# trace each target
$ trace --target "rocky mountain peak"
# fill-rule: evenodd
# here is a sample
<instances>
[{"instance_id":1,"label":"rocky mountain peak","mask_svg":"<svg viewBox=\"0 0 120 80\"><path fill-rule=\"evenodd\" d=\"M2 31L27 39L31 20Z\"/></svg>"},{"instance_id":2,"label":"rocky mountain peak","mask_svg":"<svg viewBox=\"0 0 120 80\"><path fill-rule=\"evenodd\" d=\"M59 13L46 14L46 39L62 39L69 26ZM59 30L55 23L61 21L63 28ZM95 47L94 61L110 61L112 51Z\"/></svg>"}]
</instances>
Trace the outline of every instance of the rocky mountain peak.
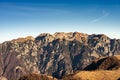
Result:
<instances>
[{"instance_id":1,"label":"rocky mountain peak","mask_svg":"<svg viewBox=\"0 0 120 80\"><path fill-rule=\"evenodd\" d=\"M93 35L89 35L89 39L92 39L93 38L97 40L100 39L105 39L103 40L111 39L109 37L104 34L91 34Z\"/></svg>"},{"instance_id":2,"label":"rocky mountain peak","mask_svg":"<svg viewBox=\"0 0 120 80\"><path fill-rule=\"evenodd\" d=\"M74 38L75 39L79 41L84 42L84 43L87 42L87 39L89 35L87 34L82 33L78 32L74 32L73 34Z\"/></svg>"},{"instance_id":3,"label":"rocky mountain peak","mask_svg":"<svg viewBox=\"0 0 120 80\"><path fill-rule=\"evenodd\" d=\"M54 40L54 36L48 33L42 33L34 39L36 40L34 41L38 41L36 42L41 41L45 43L46 42L52 42Z\"/></svg>"},{"instance_id":4,"label":"rocky mountain peak","mask_svg":"<svg viewBox=\"0 0 120 80\"><path fill-rule=\"evenodd\" d=\"M35 40L37 41L41 41L39 40L43 41L52 42L54 40L58 39L63 40L64 39L68 41L78 40L78 41L82 42L86 42L88 37L88 34L86 34L78 32L71 32L67 33L63 32L57 32L53 34L54 35L47 33L43 33L36 37Z\"/></svg>"},{"instance_id":5,"label":"rocky mountain peak","mask_svg":"<svg viewBox=\"0 0 120 80\"><path fill-rule=\"evenodd\" d=\"M41 36L42 38L43 36L46 37L53 36L49 33L42 33L37 37Z\"/></svg>"},{"instance_id":6,"label":"rocky mountain peak","mask_svg":"<svg viewBox=\"0 0 120 80\"><path fill-rule=\"evenodd\" d=\"M70 39L73 35L73 33L72 32L68 33L62 32L55 32L57 33L53 34L56 39L66 39L66 40Z\"/></svg>"}]
</instances>

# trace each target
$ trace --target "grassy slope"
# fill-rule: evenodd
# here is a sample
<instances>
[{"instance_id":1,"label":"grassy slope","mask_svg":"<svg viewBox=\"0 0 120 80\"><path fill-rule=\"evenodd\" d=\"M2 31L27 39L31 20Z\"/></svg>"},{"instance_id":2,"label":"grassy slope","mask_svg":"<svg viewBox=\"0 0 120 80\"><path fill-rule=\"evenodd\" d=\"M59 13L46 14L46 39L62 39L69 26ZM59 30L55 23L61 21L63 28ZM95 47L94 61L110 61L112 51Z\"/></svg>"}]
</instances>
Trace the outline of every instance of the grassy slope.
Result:
<instances>
[{"instance_id":1,"label":"grassy slope","mask_svg":"<svg viewBox=\"0 0 120 80\"><path fill-rule=\"evenodd\" d=\"M76 80L118 80L119 77L120 79L120 68L116 70L103 70L89 71L82 71L78 72L75 74L71 76L69 76L63 79L64 80L69 80L67 79ZM120 61L120 55L119 55L117 56L116 56Z\"/></svg>"},{"instance_id":2,"label":"grassy slope","mask_svg":"<svg viewBox=\"0 0 120 80\"><path fill-rule=\"evenodd\" d=\"M105 70L91 71L81 71L73 76L75 78L79 78L83 80L118 80L116 79L120 78L120 69L116 70L112 70L112 71Z\"/></svg>"}]
</instances>

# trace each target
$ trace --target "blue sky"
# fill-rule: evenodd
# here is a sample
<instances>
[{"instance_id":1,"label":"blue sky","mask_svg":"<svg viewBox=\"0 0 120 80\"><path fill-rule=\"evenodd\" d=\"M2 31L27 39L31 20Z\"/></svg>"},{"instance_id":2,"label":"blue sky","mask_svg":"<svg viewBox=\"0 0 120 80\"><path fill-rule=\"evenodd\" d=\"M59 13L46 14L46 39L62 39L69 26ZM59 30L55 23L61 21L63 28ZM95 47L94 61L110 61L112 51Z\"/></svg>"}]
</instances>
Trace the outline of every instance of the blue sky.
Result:
<instances>
[{"instance_id":1,"label":"blue sky","mask_svg":"<svg viewBox=\"0 0 120 80\"><path fill-rule=\"evenodd\" d=\"M81 32L89 34L105 34L110 37L113 38L118 38L120 39L120 0L0 0L0 35L1 37L0 42L5 42L3 41L9 40L20 37L24 37L30 35L35 37L41 33L50 33L52 34L56 32L73 32L78 31L76 32Z\"/></svg>"}]
</instances>

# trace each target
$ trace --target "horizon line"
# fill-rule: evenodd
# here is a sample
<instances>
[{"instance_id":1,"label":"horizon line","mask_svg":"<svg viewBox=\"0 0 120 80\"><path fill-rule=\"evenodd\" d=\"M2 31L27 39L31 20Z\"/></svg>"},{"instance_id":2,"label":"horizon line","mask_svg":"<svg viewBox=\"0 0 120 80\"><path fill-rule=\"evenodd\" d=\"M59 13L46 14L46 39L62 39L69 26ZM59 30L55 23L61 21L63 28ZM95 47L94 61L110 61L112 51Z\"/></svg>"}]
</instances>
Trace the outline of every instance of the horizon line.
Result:
<instances>
[{"instance_id":1,"label":"horizon line","mask_svg":"<svg viewBox=\"0 0 120 80\"><path fill-rule=\"evenodd\" d=\"M120 38L111 36L109 34L101 33L87 33L79 31L72 31L74 32L68 31L59 31L55 32L51 32L53 33L49 32L42 32L37 35L33 34L35 35L30 34L32 35L23 35L15 37L13 37L7 40L2 40L4 41L0 40L0 44L1 44L7 41L11 41L15 39L24 38L28 37L29 36L33 37L34 38L35 38L41 34L49 34L54 35L56 33L75 33L76 32L89 35L104 35L110 38L111 39L120 39Z\"/></svg>"}]
</instances>

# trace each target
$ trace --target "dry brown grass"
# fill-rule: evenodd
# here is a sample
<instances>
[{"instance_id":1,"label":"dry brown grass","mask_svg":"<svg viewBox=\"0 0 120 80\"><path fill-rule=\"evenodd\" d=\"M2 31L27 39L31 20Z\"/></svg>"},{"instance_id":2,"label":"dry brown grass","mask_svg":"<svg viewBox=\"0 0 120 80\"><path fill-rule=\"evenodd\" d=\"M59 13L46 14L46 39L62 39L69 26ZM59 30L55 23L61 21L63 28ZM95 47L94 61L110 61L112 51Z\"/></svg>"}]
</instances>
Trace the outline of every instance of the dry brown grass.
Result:
<instances>
[{"instance_id":1,"label":"dry brown grass","mask_svg":"<svg viewBox=\"0 0 120 80\"><path fill-rule=\"evenodd\" d=\"M41 74L42 75L38 74L35 74L31 73L33 74L28 74L20 77L19 80L53 80L53 78L53 77ZM54 78L54 80L56 80L56 78Z\"/></svg>"},{"instance_id":2,"label":"dry brown grass","mask_svg":"<svg viewBox=\"0 0 120 80\"><path fill-rule=\"evenodd\" d=\"M120 80L120 67L119 69L113 70L101 70L87 71L80 71L73 75L66 76L66 77L62 79L64 80ZM117 60L120 60L120 55L115 56L119 59Z\"/></svg>"},{"instance_id":3,"label":"dry brown grass","mask_svg":"<svg viewBox=\"0 0 120 80\"><path fill-rule=\"evenodd\" d=\"M116 55L116 56L118 59L119 61L120 59L120 55Z\"/></svg>"},{"instance_id":4,"label":"dry brown grass","mask_svg":"<svg viewBox=\"0 0 120 80\"><path fill-rule=\"evenodd\" d=\"M120 69L116 70L111 70L113 71L104 70L90 71L81 71L77 73L74 75L65 77L63 80L69 80L67 79L72 80L118 80L120 77Z\"/></svg>"},{"instance_id":5,"label":"dry brown grass","mask_svg":"<svg viewBox=\"0 0 120 80\"><path fill-rule=\"evenodd\" d=\"M105 70L91 71L82 71L78 73L75 75L74 74L74 78L80 78L82 80L118 80L116 79L120 78L120 69L116 70L112 70L112 71Z\"/></svg>"}]
</instances>

